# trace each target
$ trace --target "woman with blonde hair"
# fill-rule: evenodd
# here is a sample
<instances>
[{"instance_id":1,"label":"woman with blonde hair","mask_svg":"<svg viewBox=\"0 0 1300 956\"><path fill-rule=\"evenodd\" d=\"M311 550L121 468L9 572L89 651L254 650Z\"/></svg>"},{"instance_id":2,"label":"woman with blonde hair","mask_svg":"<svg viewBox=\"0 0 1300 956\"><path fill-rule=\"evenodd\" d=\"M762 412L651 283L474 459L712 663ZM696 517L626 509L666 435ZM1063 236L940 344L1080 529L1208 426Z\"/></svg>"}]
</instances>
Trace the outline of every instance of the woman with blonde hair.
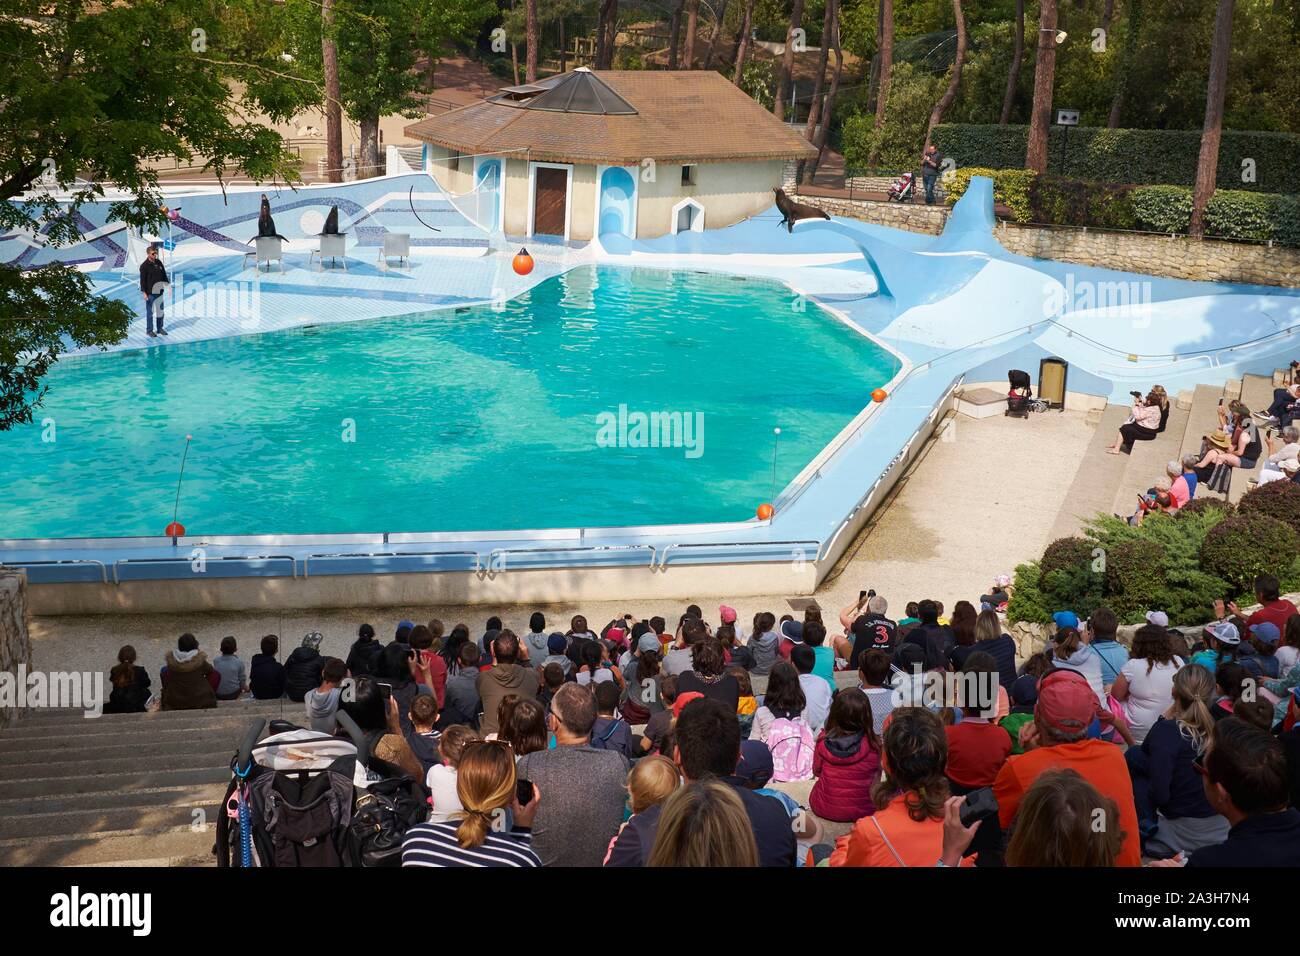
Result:
<instances>
[{"instance_id":1,"label":"woman with blonde hair","mask_svg":"<svg viewBox=\"0 0 1300 956\"><path fill-rule=\"evenodd\" d=\"M660 817L653 847L646 863L648 867L758 867L758 852L751 825L743 803L730 786L714 780L706 780L682 787L666 800Z\"/></svg>"},{"instance_id":2,"label":"woman with blonde hair","mask_svg":"<svg viewBox=\"0 0 1300 956\"><path fill-rule=\"evenodd\" d=\"M463 808L458 820L418 824L408 829L403 842L402 865L432 867L540 867L541 863L531 846L531 829L542 795L536 785L529 783L526 798L522 803L513 750L504 740L471 742L461 755L456 778L457 794Z\"/></svg>"},{"instance_id":3,"label":"woman with blonde hair","mask_svg":"<svg viewBox=\"0 0 1300 956\"><path fill-rule=\"evenodd\" d=\"M627 786L631 815L620 827L617 833L611 838L603 863L608 864L613 848L623 831L636 815L662 803L670 797L681 785L680 771L674 762L665 756L656 754L642 758L635 763L627 776Z\"/></svg>"},{"instance_id":4,"label":"woman with blonde hair","mask_svg":"<svg viewBox=\"0 0 1300 956\"><path fill-rule=\"evenodd\" d=\"M1144 855L1159 859L1172 857L1181 852L1189 856L1198 848L1226 841L1230 823L1209 804L1194 764L1204 753L1215 723L1210 707L1215 693L1215 678L1205 667L1189 663L1174 674L1171 707L1152 725L1140 747L1129 749L1125 755L1132 780Z\"/></svg>"}]
</instances>

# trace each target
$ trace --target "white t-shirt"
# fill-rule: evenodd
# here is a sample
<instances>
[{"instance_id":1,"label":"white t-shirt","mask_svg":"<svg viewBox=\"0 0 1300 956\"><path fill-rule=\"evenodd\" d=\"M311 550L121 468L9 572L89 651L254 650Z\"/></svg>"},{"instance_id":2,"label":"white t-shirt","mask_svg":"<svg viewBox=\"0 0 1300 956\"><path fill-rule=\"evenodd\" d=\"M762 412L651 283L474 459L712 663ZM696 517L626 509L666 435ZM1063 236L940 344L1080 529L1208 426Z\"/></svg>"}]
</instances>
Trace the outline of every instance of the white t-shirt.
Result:
<instances>
[{"instance_id":1,"label":"white t-shirt","mask_svg":"<svg viewBox=\"0 0 1300 956\"><path fill-rule=\"evenodd\" d=\"M804 674L799 677L800 686L804 693L806 702L803 714L815 736L822 729L828 716L832 700L832 692L829 685L824 678L811 674Z\"/></svg>"},{"instance_id":2,"label":"white t-shirt","mask_svg":"<svg viewBox=\"0 0 1300 956\"><path fill-rule=\"evenodd\" d=\"M426 779L426 785L432 796L432 809L427 821L432 823L453 821L463 808L457 793L457 773L455 769L442 764L436 764L429 769Z\"/></svg>"},{"instance_id":3,"label":"white t-shirt","mask_svg":"<svg viewBox=\"0 0 1300 956\"><path fill-rule=\"evenodd\" d=\"M1172 705L1172 688L1174 675L1183 664L1182 658L1175 657L1172 662L1152 665L1148 674L1148 660L1141 658L1129 659L1120 670L1128 683L1129 693L1123 704L1135 742L1141 743L1155 722Z\"/></svg>"},{"instance_id":4,"label":"white t-shirt","mask_svg":"<svg viewBox=\"0 0 1300 956\"><path fill-rule=\"evenodd\" d=\"M1279 675L1284 678L1288 673L1296 664L1298 659L1300 659L1300 648L1287 645L1278 646L1275 656L1279 666Z\"/></svg>"}]
</instances>

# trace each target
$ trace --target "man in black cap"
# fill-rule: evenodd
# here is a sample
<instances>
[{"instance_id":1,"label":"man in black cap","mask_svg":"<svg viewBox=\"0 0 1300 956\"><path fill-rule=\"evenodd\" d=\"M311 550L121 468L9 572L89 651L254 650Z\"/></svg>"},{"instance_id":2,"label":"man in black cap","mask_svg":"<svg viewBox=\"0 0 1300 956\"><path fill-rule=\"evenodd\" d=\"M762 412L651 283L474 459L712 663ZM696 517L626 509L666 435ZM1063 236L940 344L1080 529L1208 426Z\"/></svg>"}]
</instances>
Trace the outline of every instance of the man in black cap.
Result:
<instances>
[{"instance_id":1,"label":"man in black cap","mask_svg":"<svg viewBox=\"0 0 1300 956\"><path fill-rule=\"evenodd\" d=\"M164 317L164 305L163 298L169 279L166 269L159 256L157 245L151 244L147 250L146 259L141 263L139 271L140 286L145 302L145 313L148 338L168 334L163 327ZM156 332L155 329L155 310L156 312Z\"/></svg>"}]
</instances>

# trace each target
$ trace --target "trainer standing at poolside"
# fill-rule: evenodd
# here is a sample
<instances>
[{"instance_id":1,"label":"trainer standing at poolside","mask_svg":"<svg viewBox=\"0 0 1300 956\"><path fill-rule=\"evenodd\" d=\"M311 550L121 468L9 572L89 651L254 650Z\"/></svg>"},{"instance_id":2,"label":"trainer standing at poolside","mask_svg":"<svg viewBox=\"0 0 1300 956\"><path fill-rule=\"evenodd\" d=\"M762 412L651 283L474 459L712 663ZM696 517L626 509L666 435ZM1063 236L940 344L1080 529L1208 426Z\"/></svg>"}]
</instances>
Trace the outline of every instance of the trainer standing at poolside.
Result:
<instances>
[{"instance_id":1,"label":"trainer standing at poolside","mask_svg":"<svg viewBox=\"0 0 1300 956\"><path fill-rule=\"evenodd\" d=\"M150 245L145 261L139 266L140 286L145 302L145 314L148 337L168 334L163 327L164 317L163 293L169 280L166 269L159 257L157 245ZM157 321L155 333L154 318L155 308Z\"/></svg>"}]
</instances>

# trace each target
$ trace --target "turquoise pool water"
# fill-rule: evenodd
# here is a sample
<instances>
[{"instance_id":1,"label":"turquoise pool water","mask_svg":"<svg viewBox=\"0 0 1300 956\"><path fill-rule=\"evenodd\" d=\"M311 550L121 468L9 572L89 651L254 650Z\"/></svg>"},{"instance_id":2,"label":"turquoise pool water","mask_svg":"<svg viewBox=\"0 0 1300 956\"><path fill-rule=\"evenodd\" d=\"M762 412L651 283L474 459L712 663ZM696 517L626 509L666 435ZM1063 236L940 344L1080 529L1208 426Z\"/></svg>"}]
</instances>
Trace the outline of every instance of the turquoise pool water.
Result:
<instances>
[{"instance_id":1,"label":"turquoise pool water","mask_svg":"<svg viewBox=\"0 0 1300 956\"><path fill-rule=\"evenodd\" d=\"M778 491L868 403L870 391L896 374L895 357L777 283L689 272L587 267L550 280L498 308L485 307L91 356L61 361L48 378L49 393L33 424L0 436L0 483L5 488L0 537L161 535L171 516L185 435L193 435L178 516L191 535L488 530L744 520L773 495L773 427L781 427L775 485ZM653 447L637 415L682 413L656 432L670 447Z\"/></svg>"}]
</instances>

